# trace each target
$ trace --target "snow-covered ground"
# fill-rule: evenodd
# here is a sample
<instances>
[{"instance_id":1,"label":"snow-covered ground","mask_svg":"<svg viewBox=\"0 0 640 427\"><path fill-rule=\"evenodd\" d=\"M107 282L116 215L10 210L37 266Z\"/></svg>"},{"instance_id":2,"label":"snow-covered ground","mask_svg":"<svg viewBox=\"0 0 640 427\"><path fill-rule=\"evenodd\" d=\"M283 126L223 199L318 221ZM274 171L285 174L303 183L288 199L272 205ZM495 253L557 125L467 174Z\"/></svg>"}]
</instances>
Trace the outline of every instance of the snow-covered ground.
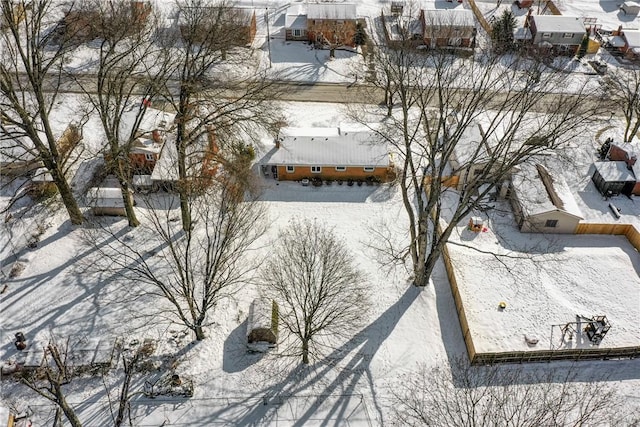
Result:
<instances>
[{"instance_id":1,"label":"snow-covered ground","mask_svg":"<svg viewBox=\"0 0 640 427\"><path fill-rule=\"evenodd\" d=\"M245 352L246 317L250 301L257 295L257 289L249 284L234 299L223 302L214 313L215 324L208 329L208 339L195 345L178 325L162 330L138 315L142 307L124 297L127 285L112 277L95 278L91 265L95 255L80 229L69 225L62 210L46 219L36 248L3 244L0 254L4 273L17 256L25 269L17 278L2 277L7 287L0 304L2 314L0 358L4 362L19 357L12 343L14 332L23 331L30 342L46 342L53 333L58 336L139 339L150 337L159 341L158 360L175 360L175 372L195 382L195 396L190 399L151 400L137 396L131 405L137 425L181 425L250 424L307 425L322 424L381 425L388 421L392 391L404 375L409 375L419 366L438 367L466 354L453 300L443 265L438 266L430 286L421 291L411 286L403 269L387 274L380 267L371 248L374 228L386 227L398 236L406 236L406 221L398 188L389 185L304 187L299 184L264 178L264 199L271 224L265 243L293 218L314 218L334 228L355 257L359 267L366 273L371 292L371 305L366 326L344 342L339 342L307 370L296 369L271 356L261 357ZM502 268L488 268L489 260L465 250L453 250L464 290L473 302L469 307L470 327L485 338L482 345L489 351L521 346L522 334L535 329L542 346L546 346L550 324L569 321L577 314L606 314L614 326L605 341L629 345L638 340L639 259L623 238L571 236L563 237L522 236L515 229L509 212L502 223L490 223L490 230L467 241L462 226L459 239L486 249L518 251L523 243L539 248L532 258L513 261L511 273ZM599 370L606 369L612 381L632 407L640 400L640 366L634 361L583 362L577 381L590 381ZM91 425L105 425L107 417L105 387L97 381L79 380L70 385L70 400ZM294 103L284 106L289 126L333 126L343 118L342 105ZM9 403L30 404L42 420L51 416L50 408L21 388L6 380L2 385L2 399ZM26 236L38 230L35 224L11 219L3 224L3 242L11 236L6 230L16 229ZM105 380L107 390L118 391L118 374L112 371ZM127 222L119 219L103 220L123 232ZM155 380L160 373L151 373L134 385L138 391L144 380ZM536 369L562 368L565 364L536 365ZM504 299L509 307L497 313L496 304ZM142 230L127 231L135 240ZM534 285L523 279L536 277Z\"/></svg>"},{"instance_id":2,"label":"snow-covered ground","mask_svg":"<svg viewBox=\"0 0 640 427\"><path fill-rule=\"evenodd\" d=\"M0 262L3 291L0 302L0 361L17 360L12 334L22 330L30 342L46 342L51 335L137 339L150 337L159 341L158 357L176 358L176 372L195 381L195 395L193 399L151 400L137 397L131 405L137 425L236 425L259 424L298 425L381 425L388 421L393 388L420 365L429 368L443 366L466 352L444 266L438 265L430 286L420 291L410 285L406 271L383 272L371 250L373 228L389 227L394 234L406 238L406 221L398 188L389 185L308 187L265 179L264 203L268 208L271 224L266 242L293 218L315 218L336 229L367 276L372 302L367 325L347 341L340 343L306 371L283 365L276 358L247 354L244 343L248 307L258 290L248 284L235 299L226 301L215 310L215 325L208 329L208 338L197 345L178 327L157 329L138 316L140 306L124 297L122 283L111 277L94 278L91 261L95 255L80 228L70 226L62 209L53 214L35 213L23 220L6 217L0 227ZM493 258L452 245L456 266L461 271L461 290L467 297L470 326L487 352L523 348L522 333L536 335L547 349L552 325L573 320L576 315L606 314L613 325L603 344L638 345L640 291L638 255L622 237L520 235L506 206L502 215L493 212L488 232L469 237L462 226L457 238L466 244L500 251L508 241L510 252L536 252L513 261L509 272ZM327 51L312 49L303 42L285 42L282 29L287 2L247 1L243 4L269 9L271 70L287 79L310 82L353 82L355 73L362 71L362 55L342 50L330 61ZM593 135L585 135L585 149L576 151L576 163L560 167L587 222L615 222L605 202L590 181L589 167L600 144L610 135L619 138L620 122L595 122ZM577 381L590 382L603 369L631 407L640 406L640 364L638 360L582 362ZM106 425L105 388L99 381L78 380L70 385L70 399L91 426ZM288 126L335 126L344 116L342 105L292 103L285 107ZM3 379L0 398L7 403L31 404L41 421L51 416L49 407L12 382ZM613 1L563 1L557 5L569 15L580 11L589 16L602 13L615 27ZM259 28L253 60L265 68L270 64L265 21L258 13ZM620 221L640 225L640 206L635 198L616 197L615 204L623 210ZM61 99L59 134L70 120L81 115L77 100ZM90 121L83 131L88 152L96 153L100 138L97 123ZM359 14L372 18L389 2L359 1ZM81 168L74 182L80 189L89 175L91 161ZM117 392L117 373L110 373L105 380L106 388ZM16 260L25 266L20 276L7 277ZM567 362L534 366L539 370L568 367ZM478 2L479 7L489 15L495 2ZM124 231L125 220L103 220ZM504 312L497 312L497 303L504 300L508 305ZM595 137L595 132L611 125L612 129ZM26 248L29 240L39 240L35 248ZM598 76L582 76L597 83ZM144 378L134 386L141 389ZM139 230L127 231L134 237Z\"/></svg>"}]
</instances>

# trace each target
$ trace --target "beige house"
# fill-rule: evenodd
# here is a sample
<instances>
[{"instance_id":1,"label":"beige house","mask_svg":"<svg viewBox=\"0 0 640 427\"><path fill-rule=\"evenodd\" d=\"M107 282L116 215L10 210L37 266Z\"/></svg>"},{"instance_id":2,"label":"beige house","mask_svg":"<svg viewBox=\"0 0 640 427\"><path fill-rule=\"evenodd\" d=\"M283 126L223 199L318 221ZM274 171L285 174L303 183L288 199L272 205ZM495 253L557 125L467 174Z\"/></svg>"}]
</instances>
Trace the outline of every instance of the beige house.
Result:
<instances>
[{"instance_id":1,"label":"beige house","mask_svg":"<svg viewBox=\"0 0 640 427\"><path fill-rule=\"evenodd\" d=\"M561 176L552 176L542 164L522 164L520 170L514 173L509 190L509 197L518 226L522 232L565 233L569 234L574 233L578 224L583 218L582 214L567 184Z\"/></svg>"}]
</instances>

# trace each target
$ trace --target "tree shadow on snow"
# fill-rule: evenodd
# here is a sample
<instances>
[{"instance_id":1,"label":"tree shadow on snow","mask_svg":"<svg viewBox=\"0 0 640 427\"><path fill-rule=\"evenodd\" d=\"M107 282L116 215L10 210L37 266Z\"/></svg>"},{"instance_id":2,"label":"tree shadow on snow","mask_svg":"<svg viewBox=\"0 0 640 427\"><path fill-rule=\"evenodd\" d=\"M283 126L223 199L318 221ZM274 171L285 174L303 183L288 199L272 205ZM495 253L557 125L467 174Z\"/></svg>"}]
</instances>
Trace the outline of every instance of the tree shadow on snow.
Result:
<instances>
[{"instance_id":1,"label":"tree shadow on snow","mask_svg":"<svg viewBox=\"0 0 640 427\"><path fill-rule=\"evenodd\" d=\"M284 379L249 397L230 404L219 410L207 415L206 419L193 419L194 424L203 425L214 420L224 419L236 411L242 412L238 417L234 417L234 425L263 425L271 421L276 421L277 410L273 410L273 403L280 404L288 398L302 396L306 393L314 393L305 397L306 403L303 408L291 409L296 411L295 420L289 425L302 426L311 421L318 422L321 418L324 424L329 424L333 421L341 423L349 419L354 406L359 407L362 403L362 397L359 391L361 380L365 380L369 387L377 416L382 420L382 409L377 399L370 365L373 358L408 309L423 290L407 284L407 289L400 298L375 320L316 364L309 366L298 366L289 372ZM340 371L322 389L319 393L313 388L335 373L337 365L341 366ZM341 397L332 403L326 398L332 395ZM321 414L315 413L321 406L323 410Z\"/></svg>"},{"instance_id":2,"label":"tree shadow on snow","mask_svg":"<svg viewBox=\"0 0 640 427\"><path fill-rule=\"evenodd\" d=\"M247 329L247 319L233 330L225 340L223 347L223 371L229 373L241 372L250 366L260 361L263 357L265 353L252 353L247 350L247 337L246 333Z\"/></svg>"}]
</instances>

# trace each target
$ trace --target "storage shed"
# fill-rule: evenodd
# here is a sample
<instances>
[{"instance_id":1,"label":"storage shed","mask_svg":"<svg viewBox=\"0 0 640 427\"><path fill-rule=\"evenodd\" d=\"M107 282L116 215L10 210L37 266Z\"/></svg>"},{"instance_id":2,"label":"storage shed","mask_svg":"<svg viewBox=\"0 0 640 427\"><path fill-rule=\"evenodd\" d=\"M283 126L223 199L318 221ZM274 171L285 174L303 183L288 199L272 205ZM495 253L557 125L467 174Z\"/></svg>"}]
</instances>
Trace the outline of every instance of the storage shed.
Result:
<instances>
[{"instance_id":1,"label":"storage shed","mask_svg":"<svg viewBox=\"0 0 640 427\"><path fill-rule=\"evenodd\" d=\"M607 162L594 162L595 169L591 179L601 194L605 196L612 196L622 194L629 196L632 194L636 185L636 178L632 170L630 170L626 162L622 161L611 161Z\"/></svg>"},{"instance_id":2,"label":"storage shed","mask_svg":"<svg viewBox=\"0 0 640 427\"><path fill-rule=\"evenodd\" d=\"M574 233L577 226L583 217L570 189L563 178L557 174L553 176L542 164L531 164L527 163L521 165L520 170L514 173L510 189L510 199L514 214L521 232L570 233Z\"/></svg>"},{"instance_id":3,"label":"storage shed","mask_svg":"<svg viewBox=\"0 0 640 427\"><path fill-rule=\"evenodd\" d=\"M87 198L88 204L92 209L93 215L123 216L126 216L126 212L121 190L120 188L92 188L88 191ZM133 202L133 192L131 189L129 196Z\"/></svg>"},{"instance_id":4,"label":"storage shed","mask_svg":"<svg viewBox=\"0 0 640 427\"><path fill-rule=\"evenodd\" d=\"M627 15L638 15L639 12L640 14L640 4L636 2L632 1L625 1L627 2L623 2L620 6L621 11L625 13Z\"/></svg>"},{"instance_id":5,"label":"storage shed","mask_svg":"<svg viewBox=\"0 0 640 427\"><path fill-rule=\"evenodd\" d=\"M276 302L270 299L258 298L251 303L247 322L247 346L250 351L263 352L275 347L277 343L278 333L278 306Z\"/></svg>"}]
</instances>

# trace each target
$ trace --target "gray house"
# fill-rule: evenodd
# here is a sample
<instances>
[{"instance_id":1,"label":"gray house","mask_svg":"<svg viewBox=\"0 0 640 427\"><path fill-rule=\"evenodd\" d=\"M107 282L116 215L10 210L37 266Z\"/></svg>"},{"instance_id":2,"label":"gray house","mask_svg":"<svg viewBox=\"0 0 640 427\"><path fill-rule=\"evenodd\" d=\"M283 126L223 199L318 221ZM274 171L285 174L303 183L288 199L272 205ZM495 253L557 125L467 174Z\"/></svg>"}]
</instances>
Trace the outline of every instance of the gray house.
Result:
<instances>
[{"instance_id":1,"label":"gray house","mask_svg":"<svg viewBox=\"0 0 640 427\"><path fill-rule=\"evenodd\" d=\"M530 27L533 45L543 50L547 49L562 54L572 55L576 53L586 34L586 30L582 18L558 15L532 15L527 17L526 25Z\"/></svg>"}]
</instances>

